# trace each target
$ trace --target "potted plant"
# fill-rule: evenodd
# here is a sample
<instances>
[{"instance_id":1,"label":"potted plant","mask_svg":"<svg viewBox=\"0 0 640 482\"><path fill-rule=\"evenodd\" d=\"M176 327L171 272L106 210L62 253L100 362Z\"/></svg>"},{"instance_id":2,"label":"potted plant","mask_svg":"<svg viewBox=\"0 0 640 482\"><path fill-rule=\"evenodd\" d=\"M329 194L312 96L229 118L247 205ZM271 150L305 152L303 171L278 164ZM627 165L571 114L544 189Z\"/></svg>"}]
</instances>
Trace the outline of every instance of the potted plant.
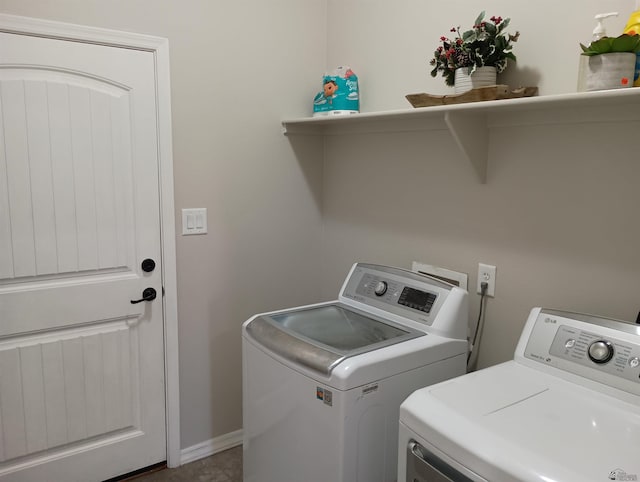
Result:
<instances>
[{"instance_id":1,"label":"potted plant","mask_svg":"<svg viewBox=\"0 0 640 482\"><path fill-rule=\"evenodd\" d=\"M460 27L452 27L451 32L455 34L453 39L443 36L439 39L442 44L438 46L430 63L433 67L430 75L435 78L440 72L445 79L446 85L455 86L457 94L478 86L467 78L483 72L481 76L487 78L484 85L495 85L497 73L501 73L506 67L509 58L515 62L516 58L512 51L513 45L519 38L519 31L514 35L510 35L505 32L511 19L492 16L488 21L484 21L485 13L483 10L476 19L472 28L461 34ZM460 80L465 80L465 85L460 85ZM486 74L487 69L490 73Z\"/></svg>"},{"instance_id":2,"label":"potted plant","mask_svg":"<svg viewBox=\"0 0 640 482\"><path fill-rule=\"evenodd\" d=\"M589 57L586 75L586 90L590 91L631 87L633 82L636 60L636 54L640 49L640 34L623 34L617 37L605 37L594 41L587 47L580 43L583 55Z\"/></svg>"}]
</instances>

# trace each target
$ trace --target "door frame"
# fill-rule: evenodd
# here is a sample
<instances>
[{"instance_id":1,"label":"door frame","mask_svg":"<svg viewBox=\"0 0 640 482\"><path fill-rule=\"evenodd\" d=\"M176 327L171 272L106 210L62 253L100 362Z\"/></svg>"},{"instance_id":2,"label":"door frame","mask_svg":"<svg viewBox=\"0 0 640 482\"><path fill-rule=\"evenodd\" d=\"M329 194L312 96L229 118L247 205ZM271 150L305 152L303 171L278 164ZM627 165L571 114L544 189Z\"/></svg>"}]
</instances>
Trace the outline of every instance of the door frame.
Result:
<instances>
[{"instance_id":1,"label":"door frame","mask_svg":"<svg viewBox=\"0 0 640 482\"><path fill-rule=\"evenodd\" d=\"M169 55L169 46L166 38L26 17L4 14L0 14L0 32L24 35L30 35L145 51L153 53L155 67L159 173L161 241L162 265L164 344L166 419L167 439L167 464L170 468L179 466L181 461L180 434L178 332L176 254L173 177L172 136Z\"/></svg>"}]
</instances>

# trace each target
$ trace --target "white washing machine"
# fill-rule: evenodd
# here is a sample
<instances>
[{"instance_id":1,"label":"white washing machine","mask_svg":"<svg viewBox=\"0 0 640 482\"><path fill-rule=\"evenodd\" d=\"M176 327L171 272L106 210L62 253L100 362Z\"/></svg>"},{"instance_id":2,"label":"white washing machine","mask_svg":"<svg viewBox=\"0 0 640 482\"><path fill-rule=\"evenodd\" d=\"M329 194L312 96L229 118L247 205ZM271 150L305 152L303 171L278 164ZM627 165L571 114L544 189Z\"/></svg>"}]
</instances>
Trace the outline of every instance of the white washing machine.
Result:
<instances>
[{"instance_id":1,"label":"white washing machine","mask_svg":"<svg viewBox=\"0 0 640 482\"><path fill-rule=\"evenodd\" d=\"M514 360L416 391L402 404L400 413L398 481L422 482L459 481L514 481L543 482L640 481L640 325L586 315L536 308L530 314L515 352Z\"/></svg>"},{"instance_id":2,"label":"white washing machine","mask_svg":"<svg viewBox=\"0 0 640 482\"><path fill-rule=\"evenodd\" d=\"M358 263L352 267L339 294L338 300L254 316L243 324L243 469L245 482L395 482L397 469L398 414L400 403L417 388L463 374L466 370L468 310L466 291L435 279L400 269Z\"/></svg>"}]
</instances>

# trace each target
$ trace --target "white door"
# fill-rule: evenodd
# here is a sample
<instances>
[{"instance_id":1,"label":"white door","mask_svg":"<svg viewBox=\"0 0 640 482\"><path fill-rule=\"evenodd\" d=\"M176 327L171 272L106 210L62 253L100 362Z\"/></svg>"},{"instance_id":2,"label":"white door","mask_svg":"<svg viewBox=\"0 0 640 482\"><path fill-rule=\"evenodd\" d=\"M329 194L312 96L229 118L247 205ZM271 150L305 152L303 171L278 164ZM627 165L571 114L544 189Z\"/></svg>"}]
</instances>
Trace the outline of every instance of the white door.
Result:
<instances>
[{"instance_id":1,"label":"white door","mask_svg":"<svg viewBox=\"0 0 640 482\"><path fill-rule=\"evenodd\" d=\"M35 36L0 33L0 481L99 481L166 460L165 408L157 116L153 52ZM148 287L156 290L158 299L133 304ZM146 257L155 261L155 269L146 273L140 266Z\"/></svg>"}]
</instances>

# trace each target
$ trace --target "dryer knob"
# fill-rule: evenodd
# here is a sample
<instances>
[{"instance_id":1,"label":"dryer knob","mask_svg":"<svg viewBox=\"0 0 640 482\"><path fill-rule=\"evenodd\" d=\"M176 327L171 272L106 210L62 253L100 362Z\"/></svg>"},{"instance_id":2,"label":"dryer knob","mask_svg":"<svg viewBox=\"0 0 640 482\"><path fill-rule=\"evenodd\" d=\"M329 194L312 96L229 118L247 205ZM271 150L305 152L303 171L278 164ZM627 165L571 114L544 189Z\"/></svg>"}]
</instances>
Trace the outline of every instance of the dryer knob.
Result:
<instances>
[{"instance_id":1,"label":"dryer knob","mask_svg":"<svg viewBox=\"0 0 640 482\"><path fill-rule=\"evenodd\" d=\"M386 282L384 281L379 281L376 285L374 292L377 296L381 296L385 294L387 290L388 286Z\"/></svg>"},{"instance_id":2,"label":"dryer knob","mask_svg":"<svg viewBox=\"0 0 640 482\"><path fill-rule=\"evenodd\" d=\"M610 342L604 340L600 340L592 343L589 347L588 352L590 359L596 363L601 364L606 363L612 359L614 353L614 349Z\"/></svg>"}]
</instances>

